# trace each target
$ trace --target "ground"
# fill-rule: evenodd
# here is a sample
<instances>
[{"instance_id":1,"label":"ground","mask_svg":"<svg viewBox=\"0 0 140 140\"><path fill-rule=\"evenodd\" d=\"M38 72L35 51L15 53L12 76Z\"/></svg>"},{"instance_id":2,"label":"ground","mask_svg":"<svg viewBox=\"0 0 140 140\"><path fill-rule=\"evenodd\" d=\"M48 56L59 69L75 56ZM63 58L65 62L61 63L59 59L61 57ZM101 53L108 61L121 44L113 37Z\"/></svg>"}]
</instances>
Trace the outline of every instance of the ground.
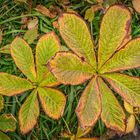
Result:
<instances>
[{"instance_id":1,"label":"ground","mask_svg":"<svg viewBox=\"0 0 140 140\"><path fill-rule=\"evenodd\" d=\"M13 39L17 36L23 37L25 33L28 29L26 25L26 21L29 22L28 20L31 20L36 17L38 20L38 37L31 44L32 49L35 50L35 46L39 37L46 33L50 31L55 31L59 35L58 29L54 25L54 21L57 21L58 16L52 19L51 19L37 11L35 9L38 4L40 4L48 8L52 5L58 6L62 11L60 12L66 11L67 7L72 10L84 17L86 11L92 4L96 4L95 0L91 0L91 4L88 0L79 1L81 0L65 0L66 3L63 3L62 0L30 0L26 3L22 2L27 0L0 0L0 30L2 33L2 40L0 44L0 48L6 45L11 43ZM56 121L51 119L45 115L42 110L38 120L38 122L35 127L29 134L23 135L20 132L19 125L17 122L17 128L15 132L8 132L7 134L14 140L32 140L30 139L39 140L58 140L58 139L62 140L62 132L70 130L73 133L75 133L77 128L78 123L77 118L75 112L76 107L81 94L87 83L77 86L68 86L60 85L58 88L64 92L67 98L67 104L65 109L64 116L60 120ZM27 92L21 95L10 97L5 97L5 108L2 113L12 113L18 121L18 112L21 105L25 99L29 92ZM10 55L1 53L0 56L0 72L5 72L23 77L21 73L14 63ZM131 0L117 0L121 3L128 7L132 12L132 37L136 37L140 36L140 15L134 10L132 5ZM92 22L88 23L92 35L95 41L95 44L97 44L99 33L100 24L103 14L102 10L96 12L94 18ZM88 136L101 137L106 137L108 129L107 129L100 119L94 128ZM128 75L140 76L140 69L134 69L132 70L125 71ZM61 39L61 43L65 45L63 41ZM24 22L25 19L25 24Z\"/></svg>"}]
</instances>

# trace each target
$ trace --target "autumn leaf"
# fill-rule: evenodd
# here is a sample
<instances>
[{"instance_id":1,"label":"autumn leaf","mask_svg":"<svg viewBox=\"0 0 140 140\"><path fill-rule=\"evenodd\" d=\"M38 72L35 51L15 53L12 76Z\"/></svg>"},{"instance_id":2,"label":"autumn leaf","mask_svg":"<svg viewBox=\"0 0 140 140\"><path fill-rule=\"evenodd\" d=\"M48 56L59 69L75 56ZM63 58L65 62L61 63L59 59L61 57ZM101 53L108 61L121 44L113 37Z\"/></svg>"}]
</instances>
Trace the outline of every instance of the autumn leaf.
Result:
<instances>
[{"instance_id":1,"label":"autumn leaf","mask_svg":"<svg viewBox=\"0 0 140 140\"><path fill-rule=\"evenodd\" d=\"M7 45L1 48L0 49L0 53L10 54L10 49L11 45L9 44L7 44Z\"/></svg>"},{"instance_id":2,"label":"autumn leaf","mask_svg":"<svg viewBox=\"0 0 140 140\"><path fill-rule=\"evenodd\" d=\"M85 13L85 19L89 21L89 22L93 22L92 21L94 18L94 11L92 7L88 9L87 9Z\"/></svg>"},{"instance_id":3,"label":"autumn leaf","mask_svg":"<svg viewBox=\"0 0 140 140\"><path fill-rule=\"evenodd\" d=\"M127 124L125 125L127 125L126 129L126 133L129 133L133 131L135 126L135 116L134 115L130 115L128 119L127 120Z\"/></svg>"},{"instance_id":4,"label":"autumn leaf","mask_svg":"<svg viewBox=\"0 0 140 140\"><path fill-rule=\"evenodd\" d=\"M36 27L32 28L28 30L27 31L24 35L24 37L23 37L27 42L28 44L32 44L33 43L36 38L37 40L38 34L38 29L39 28Z\"/></svg>"},{"instance_id":5,"label":"autumn leaf","mask_svg":"<svg viewBox=\"0 0 140 140\"><path fill-rule=\"evenodd\" d=\"M46 16L50 18L55 18L57 14L54 10L54 12L51 12L49 9L42 5L37 5L36 10Z\"/></svg>"},{"instance_id":6,"label":"autumn leaf","mask_svg":"<svg viewBox=\"0 0 140 140\"><path fill-rule=\"evenodd\" d=\"M112 129L117 132L125 133L126 123L125 124L126 117L122 108L116 98L114 94L113 96L114 91L120 95L122 99L131 105L136 107L140 107L140 78L127 75L123 74L123 70L132 69L140 66L140 38L135 39L131 39L131 14L129 10L125 7L121 5L114 5L109 7L102 19L100 30L100 34L97 54L97 59L96 61L94 43L90 34L87 26L82 18L75 14L69 13L65 13L59 17L58 23L61 36L67 45L73 52L61 52L57 53L49 62L47 66L54 75L58 80L60 82L64 84L77 85L82 83L86 81L90 81L81 96L80 100L76 109L76 113L81 127L84 129L94 126L99 118L104 122L107 127Z\"/></svg>"},{"instance_id":7,"label":"autumn leaf","mask_svg":"<svg viewBox=\"0 0 140 140\"><path fill-rule=\"evenodd\" d=\"M132 3L135 10L140 14L140 0L132 0Z\"/></svg>"},{"instance_id":8,"label":"autumn leaf","mask_svg":"<svg viewBox=\"0 0 140 140\"><path fill-rule=\"evenodd\" d=\"M0 131L0 140L11 140L7 135Z\"/></svg>"},{"instance_id":9,"label":"autumn leaf","mask_svg":"<svg viewBox=\"0 0 140 140\"><path fill-rule=\"evenodd\" d=\"M16 128L16 120L13 116L12 114L4 114L0 116L0 127L1 125L0 130L6 132L10 131L14 131Z\"/></svg>"},{"instance_id":10,"label":"autumn leaf","mask_svg":"<svg viewBox=\"0 0 140 140\"><path fill-rule=\"evenodd\" d=\"M34 28L38 26L38 18L35 18L29 22L27 26L29 30Z\"/></svg>"},{"instance_id":11,"label":"autumn leaf","mask_svg":"<svg viewBox=\"0 0 140 140\"><path fill-rule=\"evenodd\" d=\"M17 94L20 94L26 91L30 92L28 96L23 104L20 109L18 118L19 118L20 127L20 131L24 134L25 134L32 130L33 128L36 124L40 113L39 104L39 100L40 100L45 113L50 117L54 119L59 119L63 114L66 102L66 99L62 92L53 87L55 87L61 83L57 81L57 80L52 74L46 67L46 63L54 56L57 51L59 51L60 45L59 41L57 37L54 32L51 32L41 37L37 44L36 49L36 53L35 58L29 45L22 38L18 37L17 36L11 44L10 51L11 49L11 55L14 61L17 66L25 76L26 77L22 78L6 73L0 73L0 94L8 96L13 96ZM7 125L6 123L0 122L0 125L5 124L0 129L1 130L8 131L12 129L11 127L10 121L8 117L0 117L1 121L7 121ZM2 99L0 97L0 109L4 108L3 107Z\"/></svg>"}]
</instances>

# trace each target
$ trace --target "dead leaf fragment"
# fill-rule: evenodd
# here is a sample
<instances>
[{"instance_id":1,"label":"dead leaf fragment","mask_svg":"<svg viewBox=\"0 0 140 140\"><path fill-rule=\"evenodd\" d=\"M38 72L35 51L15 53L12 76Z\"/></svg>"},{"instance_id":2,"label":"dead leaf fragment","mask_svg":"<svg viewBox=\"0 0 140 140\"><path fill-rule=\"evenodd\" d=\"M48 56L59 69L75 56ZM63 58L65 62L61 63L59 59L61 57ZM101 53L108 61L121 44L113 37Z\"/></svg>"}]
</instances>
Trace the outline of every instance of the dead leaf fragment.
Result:
<instances>
[{"instance_id":1,"label":"dead leaf fragment","mask_svg":"<svg viewBox=\"0 0 140 140\"><path fill-rule=\"evenodd\" d=\"M132 0L132 3L135 10L140 14L140 0Z\"/></svg>"},{"instance_id":2,"label":"dead leaf fragment","mask_svg":"<svg viewBox=\"0 0 140 140\"><path fill-rule=\"evenodd\" d=\"M133 114L134 113L133 108L133 106L132 106L128 103L125 101L124 102L124 106L127 112L131 114Z\"/></svg>"},{"instance_id":3,"label":"dead leaf fragment","mask_svg":"<svg viewBox=\"0 0 140 140\"><path fill-rule=\"evenodd\" d=\"M130 115L128 119L127 118L127 122L126 133L129 133L133 131L135 126L135 116L134 115Z\"/></svg>"},{"instance_id":4,"label":"dead leaf fragment","mask_svg":"<svg viewBox=\"0 0 140 140\"><path fill-rule=\"evenodd\" d=\"M91 6L91 8L87 9L85 13L85 19L89 21L89 22L93 22L92 21L94 18L94 13L99 10L103 9L103 7L99 5L95 5Z\"/></svg>"},{"instance_id":5,"label":"dead leaf fragment","mask_svg":"<svg viewBox=\"0 0 140 140\"><path fill-rule=\"evenodd\" d=\"M28 29L30 29L35 28L38 24L38 20L39 19L35 18L29 22L28 25Z\"/></svg>"},{"instance_id":6,"label":"dead leaf fragment","mask_svg":"<svg viewBox=\"0 0 140 140\"><path fill-rule=\"evenodd\" d=\"M7 45L1 48L0 49L0 53L10 54L10 46L12 45L8 44Z\"/></svg>"},{"instance_id":7,"label":"dead leaf fragment","mask_svg":"<svg viewBox=\"0 0 140 140\"><path fill-rule=\"evenodd\" d=\"M92 21L94 18L94 11L92 7L88 9L87 9L85 13L85 19L89 21L89 22L93 22Z\"/></svg>"},{"instance_id":8,"label":"dead leaf fragment","mask_svg":"<svg viewBox=\"0 0 140 140\"><path fill-rule=\"evenodd\" d=\"M27 44L32 44L37 37L38 35L38 28L34 27L36 28L33 28L29 30L25 33L23 38L29 43Z\"/></svg>"},{"instance_id":9,"label":"dead leaf fragment","mask_svg":"<svg viewBox=\"0 0 140 140\"><path fill-rule=\"evenodd\" d=\"M56 28L58 28L58 21L54 21L53 23L53 27Z\"/></svg>"},{"instance_id":10,"label":"dead leaf fragment","mask_svg":"<svg viewBox=\"0 0 140 140\"><path fill-rule=\"evenodd\" d=\"M55 18L57 16L57 12L50 12L50 10L44 6L42 5L37 5L36 10L46 16L50 18Z\"/></svg>"}]
</instances>

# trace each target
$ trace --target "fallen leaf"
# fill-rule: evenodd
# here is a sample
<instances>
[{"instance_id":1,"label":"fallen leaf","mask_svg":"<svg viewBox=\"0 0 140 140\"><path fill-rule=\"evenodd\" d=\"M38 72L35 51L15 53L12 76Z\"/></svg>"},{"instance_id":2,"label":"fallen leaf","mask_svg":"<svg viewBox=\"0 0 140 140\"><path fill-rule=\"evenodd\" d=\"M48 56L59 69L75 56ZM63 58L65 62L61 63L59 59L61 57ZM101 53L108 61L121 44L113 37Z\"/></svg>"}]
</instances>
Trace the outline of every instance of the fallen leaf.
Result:
<instances>
[{"instance_id":1,"label":"fallen leaf","mask_svg":"<svg viewBox=\"0 0 140 140\"><path fill-rule=\"evenodd\" d=\"M25 33L23 38L29 43L27 44L32 44L33 43L36 38L37 40L38 32L38 28L34 27L36 28L33 28L29 30L28 29L26 33Z\"/></svg>"},{"instance_id":2,"label":"fallen leaf","mask_svg":"<svg viewBox=\"0 0 140 140\"><path fill-rule=\"evenodd\" d=\"M128 103L125 101L124 102L124 106L127 112L131 114L133 114L134 113L133 108L133 106L132 106Z\"/></svg>"},{"instance_id":3,"label":"fallen leaf","mask_svg":"<svg viewBox=\"0 0 140 140\"><path fill-rule=\"evenodd\" d=\"M99 5L95 5L91 6L91 8L87 9L85 13L85 19L89 21L89 22L93 22L92 21L94 18L94 13L99 10L103 9L103 7Z\"/></svg>"},{"instance_id":4,"label":"fallen leaf","mask_svg":"<svg viewBox=\"0 0 140 140\"><path fill-rule=\"evenodd\" d=\"M53 23L53 27L56 28L58 28L58 21L54 21Z\"/></svg>"},{"instance_id":5,"label":"fallen leaf","mask_svg":"<svg viewBox=\"0 0 140 140\"><path fill-rule=\"evenodd\" d=\"M94 18L94 11L92 7L88 9L87 9L85 13L85 19L89 21L89 22L93 22L92 21Z\"/></svg>"},{"instance_id":6,"label":"fallen leaf","mask_svg":"<svg viewBox=\"0 0 140 140\"><path fill-rule=\"evenodd\" d=\"M0 49L0 53L10 54L10 44L7 44L7 45L1 48Z\"/></svg>"},{"instance_id":7,"label":"fallen leaf","mask_svg":"<svg viewBox=\"0 0 140 140\"><path fill-rule=\"evenodd\" d=\"M132 3L135 10L140 14L140 0L132 0Z\"/></svg>"},{"instance_id":8,"label":"fallen leaf","mask_svg":"<svg viewBox=\"0 0 140 140\"><path fill-rule=\"evenodd\" d=\"M28 25L28 29L30 29L35 28L38 24L38 18L35 18L29 22Z\"/></svg>"},{"instance_id":9,"label":"fallen leaf","mask_svg":"<svg viewBox=\"0 0 140 140\"><path fill-rule=\"evenodd\" d=\"M44 6L42 5L37 5L36 10L46 16L50 18L55 18L57 16L57 12L49 12L51 11Z\"/></svg>"},{"instance_id":10,"label":"fallen leaf","mask_svg":"<svg viewBox=\"0 0 140 140\"><path fill-rule=\"evenodd\" d=\"M127 122L126 133L129 133L133 131L135 126L135 116L134 115L130 115L128 119L127 118Z\"/></svg>"}]
</instances>

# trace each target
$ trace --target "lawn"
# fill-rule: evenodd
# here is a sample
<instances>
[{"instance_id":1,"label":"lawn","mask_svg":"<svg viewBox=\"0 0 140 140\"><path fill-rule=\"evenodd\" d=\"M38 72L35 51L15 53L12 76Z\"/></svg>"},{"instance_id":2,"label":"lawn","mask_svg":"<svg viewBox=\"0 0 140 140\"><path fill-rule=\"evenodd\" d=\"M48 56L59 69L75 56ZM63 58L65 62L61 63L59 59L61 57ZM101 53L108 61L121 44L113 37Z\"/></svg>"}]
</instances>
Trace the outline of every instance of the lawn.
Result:
<instances>
[{"instance_id":1,"label":"lawn","mask_svg":"<svg viewBox=\"0 0 140 140\"><path fill-rule=\"evenodd\" d=\"M101 3L97 3L96 0L82 0L84 1L76 0L0 0L0 48L2 48L9 44L18 36L22 38L27 41L32 49L34 56L35 54L35 48L39 38L43 35L50 32L50 31L54 31L58 36L62 45L61 50L64 51L68 51L67 46L60 35L57 21L59 16L64 12L76 13L83 17L86 21L89 27L91 35L95 41L95 50L98 46L99 33L100 29L100 24L103 16L107 8L113 4L122 4L129 8L132 14L132 21L131 25L132 29L132 38L139 37L140 35L140 13L136 12L132 4L132 0L104 0L107 2ZM62 84L56 87L65 94L66 98L66 106L64 111L64 115L58 120L54 120L46 115L40 106L40 114L36 125L30 132L26 134L22 134L20 131L20 127L18 117L19 110L28 95L30 95L30 91L27 91L22 94L9 97L4 95L4 108L0 114L13 114L17 120L16 125L16 130L13 132L9 132L5 133L13 140L64 140L70 138L63 138L70 134L76 134L78 127L78 122L75 110L80 98L83 91L87 85L88 81L78 85L66 85ZM5 72L20 77L25 78L22 72L18 69L13 60L10 54L9 47L6 49L0 49L0 72ZM85 136L89 138L94 137L106 140L116 135L116 133L110 129L106 128L105 124L99 119L93 129L90 130ZM140 69L138 68L129 70L125 70L124 73L129 75L134 76L140 77ZM132 135L136 135L137 138L139 136L135 133L139 133L140 126L139 125L140 120L140 116L137 114L137 119L135 128L132 133ZM92 10L92 14L85 15L88 9L95 5L97 6L93 7L97 10L93 11ZM38 6L42 5L49 9L47 13ZM123 107L123 102L119 95L117 97L120 103ZM3 138L2 139L0 135L0 140L7 140ZM2 123L0 121L0 128ZM76 140L75 138L71 139L72 140ZM29 30L33 30L30 33Z\"/></svg>"}]
</instances>

